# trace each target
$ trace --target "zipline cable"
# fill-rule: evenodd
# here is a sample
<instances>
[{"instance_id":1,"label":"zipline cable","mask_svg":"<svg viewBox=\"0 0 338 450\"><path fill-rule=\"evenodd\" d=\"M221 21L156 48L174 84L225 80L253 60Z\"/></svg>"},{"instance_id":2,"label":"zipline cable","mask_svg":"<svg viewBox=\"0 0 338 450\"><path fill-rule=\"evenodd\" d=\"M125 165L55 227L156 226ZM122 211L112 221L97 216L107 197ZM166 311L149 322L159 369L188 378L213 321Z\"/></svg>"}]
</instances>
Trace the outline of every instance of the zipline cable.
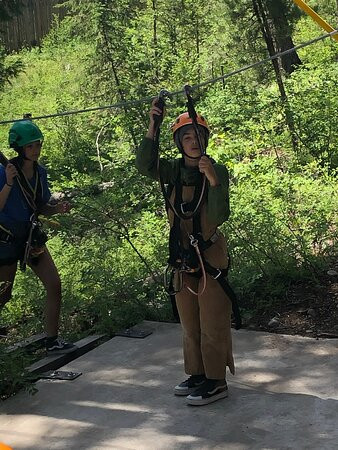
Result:
<instances>
[{"instance_id":1,"label":"zipline cable","mask_svg":"<svg viewBox=\"0 0 338 450\"><path fill-rule=\"evenodd\" d=\"M254 68L265 63L273 60L296 51L326 38L331 37L338 34L338 30L334 30L334 31L327 34L298 45L292 48L282 52L277 53L274 55L263 60L261 60L233 71L229 73L205 82L196 85L190 86L194 90L204 86L208 84L213 84L219 81L222 81L232 76L240 73L252 68ZM172 95L176 95L176 93L172 93Z\"/></svg>"},{"instance_id":2,"label":"zipline cable","mask_svg":"<svg viewBox=\"0 0 338 450\"><path fill-rule=\"evenodd\" d=\"M338 30L334 30L334 31L310 40L282 52L277 53L274 55L267 58L245 66L223 75L191 86L191 90L196 90L209 84L213 84L245 71L286 55L328 38L338 34ZM32 117L31 120L37 120L58 117L66 116L89 112L110 109L119 109L125 107L131 107L150 102L155 98L153 97L147 97L135 100L124 101L109 105L88 108L51 114ZM19 118L21 119L13 119L0 121L0 125L10 124L14 122L19 122L25 119ZM177 96L185 94L185 89L169 93L173 96Z\"/></svg>"}]
</instances>

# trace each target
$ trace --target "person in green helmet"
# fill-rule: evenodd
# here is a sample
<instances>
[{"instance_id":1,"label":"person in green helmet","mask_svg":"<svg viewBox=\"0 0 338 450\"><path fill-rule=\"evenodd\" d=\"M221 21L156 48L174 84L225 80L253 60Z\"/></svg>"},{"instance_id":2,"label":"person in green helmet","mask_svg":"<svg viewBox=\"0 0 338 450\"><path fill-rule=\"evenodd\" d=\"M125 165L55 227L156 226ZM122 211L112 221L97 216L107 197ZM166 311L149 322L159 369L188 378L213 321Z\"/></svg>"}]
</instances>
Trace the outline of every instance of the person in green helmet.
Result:
<instances>
[{"instance_id":1,"label":"person in green helmet","mask_svg":"<svg viewBox=\"0 0 338 450\"><path fill-rule=\"evenodd\" d=\"M188 112L181 113L172 125L173 138L181 154L181 158L170 159L158 158L158 145L156 133L156 117L163 113L155 98L149 114L150 118L148 130L136 154L136 166L141 174L153 179L161 179L163 185L167 185L166 203L170 228L169 243L169 267L172 273L171 293L176 293L176 303L183 333L183 350L185 371L189 378L174 387L174 394L186 397L187 404L199 406L208 404L227 397L226 368L234 375L235 368L232 350L231 321L232 309L236 320L236 327L240 328L240 317L236 297L226 280L229 261L225 238L218 228L230 215L229 199L229 176L226 167L217 163L205 154L209 137L209 127L205 118L198 113L194 124Z\"/></svg>"},{"instance_id":2,"label":"person in green helmet","mask_svg":"<svg viewBox=\"0 0 338 450\"><path fill-rule=\"evenodd\" d=\"M45 313L46 343L47 354L68 353L76 350L76 345L66 342L58 336L59 321L61 302L61 284L59 274L45 243L47 239L45 235L39 228L37 218L40 213L46 216L68 213L71 207L69 203L64 201L53 205L49 204L51 194L48 186L46 169L38 163L44 138L40 128L30 120L22 120L13 124L9 131L9 145L19 154L4 165L0 164L0 311L11 298L13 285L17 269L17 262L27 264L42 282L47 292L47 297Z\"/></svg>"}]
</instances>

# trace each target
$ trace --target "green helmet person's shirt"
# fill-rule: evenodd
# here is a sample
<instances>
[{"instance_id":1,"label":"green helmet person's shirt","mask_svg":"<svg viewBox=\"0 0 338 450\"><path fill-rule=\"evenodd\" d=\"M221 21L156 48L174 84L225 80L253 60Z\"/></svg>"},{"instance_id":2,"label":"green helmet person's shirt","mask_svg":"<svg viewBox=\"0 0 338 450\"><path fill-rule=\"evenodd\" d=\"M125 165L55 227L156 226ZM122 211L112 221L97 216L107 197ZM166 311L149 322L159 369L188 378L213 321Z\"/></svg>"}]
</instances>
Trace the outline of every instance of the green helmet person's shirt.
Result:
<instances>
[{"instance_id":1,"label":"green helmet person's shirt","mask_svg":"<svg viewBox=\"0 0 338 450\"><path fill-rule=\"evenodd\" d=\"M0 214L0 223L9 229L17 222L29 222L32 211L28 205L17 182L15 180L14 182L5 205ZM39 205L41 206L47 203L51 196L47 180L47 172L45 168L39 165L37 167L39 175L41 187L41 197ZM0 165L0 191L2 190L7 180L4 166ZM36 183L35 176L29 180L29 182L34 190Z\"/></svg>"}]
</instances>

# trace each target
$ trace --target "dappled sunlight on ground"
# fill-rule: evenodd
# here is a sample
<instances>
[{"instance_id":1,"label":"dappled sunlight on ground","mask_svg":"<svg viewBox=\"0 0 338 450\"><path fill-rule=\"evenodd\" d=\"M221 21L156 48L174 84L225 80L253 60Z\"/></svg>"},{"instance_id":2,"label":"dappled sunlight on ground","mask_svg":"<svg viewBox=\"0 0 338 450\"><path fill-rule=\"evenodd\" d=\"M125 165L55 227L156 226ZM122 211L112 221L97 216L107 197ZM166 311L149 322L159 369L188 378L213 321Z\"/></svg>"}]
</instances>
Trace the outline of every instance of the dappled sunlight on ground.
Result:
<instances>
[{"instance_id":1,"label":"dappled sunlight on ground","mask_svg":"<svg viewBox=\"0 0 338 450\"><path fill-rule=\"evenodd\" d=\"M67 369L83 371L83 375L73 382L44 380L38 384L39 392L34 398L22 393L3 404L0 422L0 438L17 449L34 450L56 449L60 450L80 448L85 449L225 449L229 450L276 449L335 449L338 438L337 424L338 394L336 377L338 361L334 358L336 347L333 342L272 335L245 331L234 332L236 377L229 376L229 398L201 408L187 406L184 398L174 396L172 391L175 384L186 377L183 373L180 328L175 324L154 324L154 334L145 339L114 338L68 365Z\"/></svg>"}]
</instances>

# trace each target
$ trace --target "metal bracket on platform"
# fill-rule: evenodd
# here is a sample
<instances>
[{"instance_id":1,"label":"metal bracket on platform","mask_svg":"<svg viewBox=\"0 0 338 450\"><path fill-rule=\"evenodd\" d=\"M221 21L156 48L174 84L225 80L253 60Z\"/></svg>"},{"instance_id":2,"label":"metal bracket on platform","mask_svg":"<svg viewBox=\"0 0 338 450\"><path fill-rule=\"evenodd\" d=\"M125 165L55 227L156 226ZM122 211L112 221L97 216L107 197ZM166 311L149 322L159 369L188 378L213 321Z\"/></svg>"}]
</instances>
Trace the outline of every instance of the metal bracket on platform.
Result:
<instances>
[{"instance_id":1,"label":"metal bracket on platform","mask_svg":"<svg viewBox=\"0 0 338 450\"><path fill-rule=\"evenodd\" d=\"M152 331L146 330L127 329L116 333L115 332L115 336L129 337L134 338L144 338L152 334Z\"/></svg>"},{"instance_id":2,"label":"metal bracket on platform","mask_svg":"<svg viewBox=\"0 0 338 450\"><path fill-rule=\"evenodd\" d=\"M39 375L39 378L45 379L60 380L73 380L82 375L82 372L59 371L56 371L50 370Z\"/></svg>"}]
</instances>

